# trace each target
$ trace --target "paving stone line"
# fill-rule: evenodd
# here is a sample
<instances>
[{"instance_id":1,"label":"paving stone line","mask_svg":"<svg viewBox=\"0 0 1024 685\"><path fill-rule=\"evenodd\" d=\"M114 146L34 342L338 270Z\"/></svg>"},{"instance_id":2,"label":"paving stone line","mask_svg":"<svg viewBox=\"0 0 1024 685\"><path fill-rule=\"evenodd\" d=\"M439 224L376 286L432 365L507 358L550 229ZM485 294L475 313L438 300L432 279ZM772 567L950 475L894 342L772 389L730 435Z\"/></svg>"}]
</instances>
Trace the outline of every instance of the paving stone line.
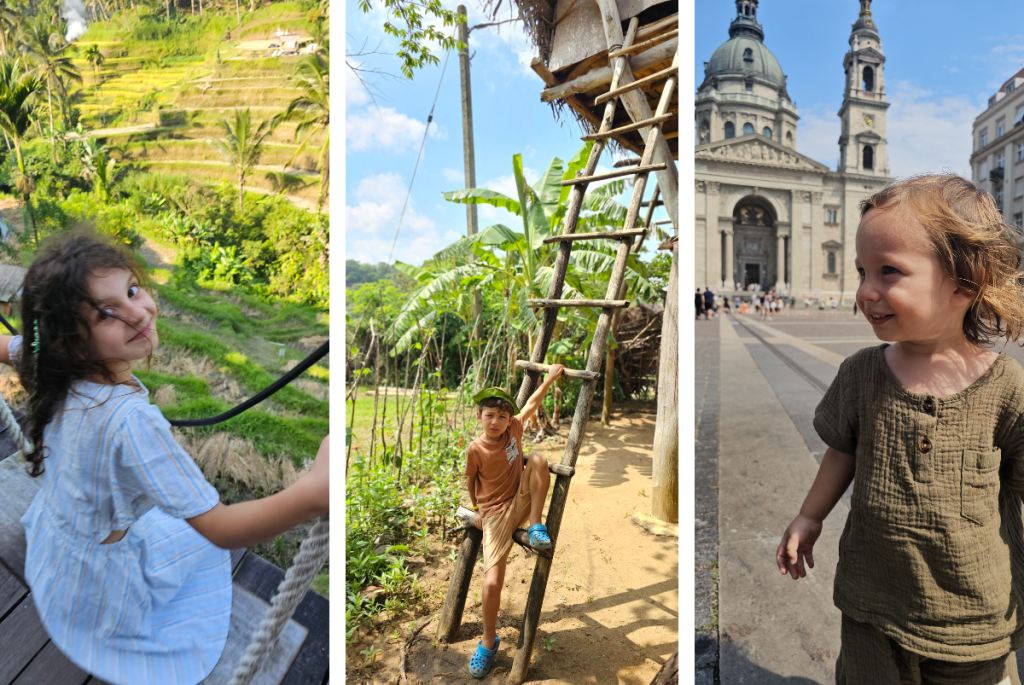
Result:
<instances>
[{"instance_id":1,"label":"paving stone line","mask_svg":"<svg viewBox=\"0 0 1024 685\"><path fill-rule=\"evenodd\" d=\"M698 322L695 344L695 406L696 410L695 463L695 685L716 685L719 681L718 576L718 472L720 395L719 374L719 321Z\"/></svg>"}]
</instances>

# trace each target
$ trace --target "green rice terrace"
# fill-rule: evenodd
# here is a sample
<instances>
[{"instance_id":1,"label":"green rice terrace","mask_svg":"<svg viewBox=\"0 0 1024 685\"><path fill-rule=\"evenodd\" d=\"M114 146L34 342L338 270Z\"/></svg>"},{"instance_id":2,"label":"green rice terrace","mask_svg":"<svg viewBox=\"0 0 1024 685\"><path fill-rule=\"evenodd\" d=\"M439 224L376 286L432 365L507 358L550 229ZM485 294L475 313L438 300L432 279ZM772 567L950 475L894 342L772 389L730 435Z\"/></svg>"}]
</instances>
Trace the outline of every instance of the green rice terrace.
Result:
<instances>
[{"instance_id":1,"label":"green rice terrace","mask_svg":"<svg viewBox=\"0 0 1024 685\"><path fill-rule=\"evenodd\" d=\"M59 0L33 0L10 20L0 19L0 265L27 267L50 236L81 229L98 231L130 249L147 268L158 305L160 348L134 371L168 419L206 418L222 413L267 387L329 339L328 94L327 2L270 2L234 5L188 0L160 3L98 1L88 4L85 32L73 40ZM329 355L259 405L213 427L175 429L177 436L227 504L262 497L292 484L311 463L328 428ZM251 550L280 567L287 569L314 521ZM13 372L0 370L0 393L17 407L26 401ZM329 561L313 588L328 596ZM10 307L19 328L17 299Z\"/></svg>"}]
</instances>

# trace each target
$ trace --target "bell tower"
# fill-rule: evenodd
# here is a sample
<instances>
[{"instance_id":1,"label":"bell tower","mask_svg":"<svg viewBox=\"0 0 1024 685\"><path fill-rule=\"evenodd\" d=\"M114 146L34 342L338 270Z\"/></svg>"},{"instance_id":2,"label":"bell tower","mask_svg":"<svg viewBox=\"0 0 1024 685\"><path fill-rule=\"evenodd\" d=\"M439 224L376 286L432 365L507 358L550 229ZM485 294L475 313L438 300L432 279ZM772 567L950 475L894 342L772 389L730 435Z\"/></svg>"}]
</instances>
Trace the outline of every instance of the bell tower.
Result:
<instances>
[{"instance_id":1,"label":"bell tower","mask_svg":"<svg viewBox=\"0 0 1024 685\"><path fill-rule=\"evenodd\" d=\"M841 120L839 172L868 176L889 177L889 166L886 151L886 111L889 106L885 95L884 66L885 59L877 26L872 19L871 0L860 0L860 11L857 21L853 24L849 41L850 47L843 60L845 76L844 101L838 114Z\"/></svg>"}]
</instances>

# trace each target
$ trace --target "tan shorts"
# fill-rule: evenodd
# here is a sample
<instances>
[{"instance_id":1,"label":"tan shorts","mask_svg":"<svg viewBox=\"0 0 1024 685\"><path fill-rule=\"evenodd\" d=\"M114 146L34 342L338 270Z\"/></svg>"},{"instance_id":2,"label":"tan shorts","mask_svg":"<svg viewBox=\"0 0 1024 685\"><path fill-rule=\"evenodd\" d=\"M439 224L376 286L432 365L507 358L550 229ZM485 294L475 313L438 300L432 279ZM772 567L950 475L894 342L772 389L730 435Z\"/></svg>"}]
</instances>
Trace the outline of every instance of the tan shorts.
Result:
<instances>
[{"instance_id":1,"label":"tan shorts","mask_svg":"<svg viewBox=\"0 0 1024 685\"><path fill-rule=\"evenodd\" d=\"M836 685L859 685L868 683L880 685L1020 685L1014 651L1001 658L984 661L958 663L935 660L906 650L880 630L868 624L856 622L843 614L841 626L842 645L836 666Z\"/></svg>"},{"instance_id":2,"label":"tan shorts","mask_svg":"<svg viewBox=\"0 0 1024 685\"><path fill-rule=\"evenodd\" d=\"M494 565L507 557L513 543L512 535L515 530L528 522L531 502L531 498L527 480L528 468L524 468L518 492L506 509L502 512L486 518L482 520L484 561L485 573Z\"/></svg>"}]
</instances>

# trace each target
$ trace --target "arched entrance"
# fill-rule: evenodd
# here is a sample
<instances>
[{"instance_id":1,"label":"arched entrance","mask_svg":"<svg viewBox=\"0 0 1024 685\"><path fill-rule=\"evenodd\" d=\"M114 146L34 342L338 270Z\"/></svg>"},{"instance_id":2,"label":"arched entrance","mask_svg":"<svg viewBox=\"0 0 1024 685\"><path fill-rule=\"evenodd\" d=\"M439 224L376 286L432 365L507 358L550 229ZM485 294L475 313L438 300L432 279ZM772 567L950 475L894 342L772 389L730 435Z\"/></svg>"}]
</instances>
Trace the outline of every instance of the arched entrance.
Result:
<instances>
[{"instance_id":1,"label":"arched entrance","mask_svg":"<svg viewBox=\"0 0 1024 685\"><path fill-rule=\"evenodd\" d=\"M735 266L734 280L745 290L756 283L763 291L783 280L783 275L777 273L776 236L777 218L770 202L759 196L753 195L744 198L737 203L733 213L734 253L732 262Z\"/></svg>"}]
</instances>

